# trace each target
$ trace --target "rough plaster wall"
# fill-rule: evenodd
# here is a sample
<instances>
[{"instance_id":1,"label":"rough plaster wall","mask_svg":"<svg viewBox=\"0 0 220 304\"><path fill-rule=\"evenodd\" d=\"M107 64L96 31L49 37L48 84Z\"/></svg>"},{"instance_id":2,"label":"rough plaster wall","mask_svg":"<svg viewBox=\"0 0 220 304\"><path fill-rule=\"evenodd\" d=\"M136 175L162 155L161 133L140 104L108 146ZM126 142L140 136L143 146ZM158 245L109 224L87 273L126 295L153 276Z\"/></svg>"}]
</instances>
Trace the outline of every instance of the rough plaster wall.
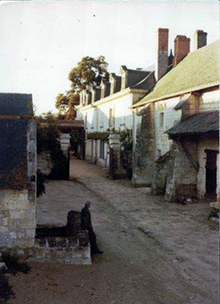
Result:
<instances>
[{"instance_id":1,"label":"rough plaster wall","mask_svg":"<svg viewBox=\"0 0 220 304\"><path fill-rule=\"evenodd\" d=\"M215 110L219 110L219 90L214 90L216 91L207 92L202 95L199 100L199 112L211 111Z\"/></svg>"},{"instance_id":2,"label":"rough plaster wall","mask_svg":"<svg viewBox=\"0 0 220 304\"><path fill-rule=\"evenodd\" d=\"M152 104L146 108L145 113L142 118L141 128L137 128L137 138L133 161L133 175L132 180L134 184L139 185L151 185L154 171L155 167L155 139L154 116L154 104Z\"/></svg>"},{"instance_id":3,"label":"rough plaster wall","mask_svg":"<svg viewBox=\"0 0 220 304\"><path fill-rule=\"evenodd\" d=\"M217 138L215 139L201 138L198 143L198 157L200 168L198 174L198 196L201 198L205 195L206 191L206 168L205 170L206 162L206 155L205 150L207 149L219 151L219 142ZM219 173L220 175L219 164L219 153L217 156L217 196L220 197L220 178Z\"/></svg>"}]
</instances>

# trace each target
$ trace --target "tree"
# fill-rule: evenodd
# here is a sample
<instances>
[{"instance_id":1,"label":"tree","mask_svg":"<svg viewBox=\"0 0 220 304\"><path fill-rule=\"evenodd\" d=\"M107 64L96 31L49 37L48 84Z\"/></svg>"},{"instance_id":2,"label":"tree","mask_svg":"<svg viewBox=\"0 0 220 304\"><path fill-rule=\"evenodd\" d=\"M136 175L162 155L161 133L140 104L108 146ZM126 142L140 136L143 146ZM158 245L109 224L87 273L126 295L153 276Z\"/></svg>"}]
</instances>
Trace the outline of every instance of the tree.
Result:
<instances>
[{"instance_id":1,"label":"tree","mask_svg":"<svg viewBox=\"0 0 220 304\"><path fill-rule=\"evenodd\" d=\"M64 114L68 111L68 107L69 101L66 95L62 93L61 93L56 97L55 106L58 110L59 108L59 112L63 114Z\"/></svg>"},{"instance_id":2,"label":"tree","mask_svg":"<svg viewBox=\"0 0 220 304\"><path fill-rule=\"evenodd\" d=\"M69 79L71 82L71 86L70 90L65 93L60 94L57 96L55 105L59 112L66 115L69 118L73 118L74 114L75 116L74 107L75 105L79 104L79 94L82 90L86 89L87 85L98 86L100 85L102 78L108 79L109 75L107 71L108 64L105 60L105 56L100 56L96 58L87 56L82 58L81 62L78 62L77 66L72 69L69 74Z\"/></svg>"}]
</instances>

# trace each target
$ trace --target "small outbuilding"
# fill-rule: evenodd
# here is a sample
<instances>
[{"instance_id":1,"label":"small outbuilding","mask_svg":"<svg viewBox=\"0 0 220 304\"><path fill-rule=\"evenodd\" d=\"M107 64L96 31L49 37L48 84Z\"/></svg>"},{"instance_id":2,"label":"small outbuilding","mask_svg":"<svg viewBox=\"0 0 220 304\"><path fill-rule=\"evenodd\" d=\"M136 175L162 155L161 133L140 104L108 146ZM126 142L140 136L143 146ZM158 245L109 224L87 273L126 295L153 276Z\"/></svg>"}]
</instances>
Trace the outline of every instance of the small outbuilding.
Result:
<instances>
[{"instance_id":1,"label":"small outbuilding","mask_svg":"<svg viewBox=\"0 0 220 304\"><path fill-rule=\"evenodd\" d=\"M28 94L22 94L0 93L0 247L8 248L21 247L25 248L32 247L35 241L36 217L36 133L35 122L33 112L32 95Z\"/></svg>"}]
</instances>

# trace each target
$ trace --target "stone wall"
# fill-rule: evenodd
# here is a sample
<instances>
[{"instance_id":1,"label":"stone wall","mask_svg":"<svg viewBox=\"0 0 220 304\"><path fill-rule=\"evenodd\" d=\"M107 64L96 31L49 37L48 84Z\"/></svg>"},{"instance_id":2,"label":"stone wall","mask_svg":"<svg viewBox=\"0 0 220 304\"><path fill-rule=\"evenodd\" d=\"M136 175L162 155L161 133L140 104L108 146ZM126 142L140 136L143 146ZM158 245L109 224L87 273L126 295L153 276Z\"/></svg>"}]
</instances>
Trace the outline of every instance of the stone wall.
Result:
<instances>
[{"instance_id":1,"label":"stone wall","mask_svg":"<svg viewBox=\"0 0 220 304\"><path fill-rule=\"evenodd\" d=\"M182 199L183 196L188 198L197 197L197 170L194 166L192 162L197 162L197 145L195 141L195 137L190 139L182 140L182 145L185 147L192 157L192 161L187 157L183 147L175 142L173 151L174 155L174 162L172 168L171 166L170 174L167 180L166 191L165 196L165 200L170 202L174 202Z\"/></svg>"},{"instance_id":2,"label":"stone wall","mask_svg":"<svg viewBox=\"0 0 220 304\"><path fill-rule=\"evenodd\" d=\"M138 186L142 186L151 185L154 172L155 168L155 135L154 112L154 104L150 104L143 112L141 126L137 129L136 134L136 143L134 152L133 163L133 174L132 181L134 185Z\"/></svg>"},{"instance_id":3,"label":"stone wall","mask_svg":"<svg viewBox=\"0 0 220 304\"><path fill-rule=\"evenodd\" d=\"M174 159L172 150L171 150L166 153L166 154L159 158L156 162L155 170L151 187L151 193L153 194L157 194L164 195L166 191L167 180L170 176L170 172L173 172Z\"/></svg>"},{"instance_id":4,"label":"stone wall","mask_svg":"<svg viewBox=\"0 0 220 304\"><path fill-rule=\"evenodd\" d=\"M36 219L36 207L35 202L29 199L28 190L19 191L11 189L2 189L0 192L1 209L0 216L0 246L9 248L16 247L30 247L34 246L35 239Z\"/></svg>"},{"instance_id":5,"label":"stone wall","mask_svg":"<svg viewBox=\"0 0 220 304\"><path fill-rule=\"evenodd\" d=\"M27 136L26 156L27 158L27 181L26 186L21 189L6 186L0 189L0 247L5 247L9 248L16 247L30 247L34 245L35 238L36 218L36 163L35 124L34 120L29 120L28 127L22 130L22 132L26 132Z\"/></svg>"},{"instance_id":6,"label":"stone wall","mask_svg":"<svg viewBox=\"0 0 220 304\"><path fill-rule=\"evenodd\" d=\"M73 237L51 237L40 239L36 239L35 248L29 251L29 260L33 261L42 262L62 263L66 264L83 265L91 265L91 258L90 245L88 235L87 238L85 233L81 233Z\"/></svg>"}]
</instances>

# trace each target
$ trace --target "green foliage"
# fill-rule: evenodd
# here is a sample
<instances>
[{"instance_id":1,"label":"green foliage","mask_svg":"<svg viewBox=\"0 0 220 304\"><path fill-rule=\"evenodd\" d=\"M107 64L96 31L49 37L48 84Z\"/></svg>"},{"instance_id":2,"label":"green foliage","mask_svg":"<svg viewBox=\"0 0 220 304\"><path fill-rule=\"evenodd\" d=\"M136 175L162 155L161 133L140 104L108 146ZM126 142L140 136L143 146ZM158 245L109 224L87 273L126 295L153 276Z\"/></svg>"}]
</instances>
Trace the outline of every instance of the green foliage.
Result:
<instances>
[{"instance_id":1,"label":"green foliage","mask_svg":"<svg viewBox=\"0 0 220 304\"><path fill-rule=\"evenodd\" d=\"M213 208L209 211L209 215L208 218L211 219L209 218L213 217L219 218L219 210L218 210L214 208Z\"/></svg>"},{"instance_id":2,"label":"green foliage","mask_svg":"<svg viewBox=\"0 0 220 304\"><path fill-rule=\"evenodd\" d=\"M83 57L81 61L79 62L78 62L77 66L70 71L69 75L69 79L72 83L71 86L73 91L77 93L85 89L87 85L100 85L101 81L102 78L106 78L108 77L107 68L108 65L106 61L104 56L100 56L97 58L95 58L87 56L88 57Z\"/></svg>"},{"instance_id":3,"label":"green foliage","mask_svg":"<svg viewBox=\"0 0 220 304\"><path fill-rule=\"evenodd\" d=\"M47 176L51 179L66 179L70 176L68 176L69 172L69 162L68 160L63 153L61 149L59 138L60 138L60 133L56 119L53 118L55 117L49 117L48 121L47 119L48 126L43 128L40 125L40 120L37 121L37 153L39 154L44 151L46 151L50 152L51 157L53 164L53 168L49 176Z\"/></svg>"},{"instance_id":4,"label":"green foliage","mask_svg":"<svg viewBox=\"0 0 220 304\"><path fill-rule=\"evenodd\" d=\"M120 152L121 164L122 168L124 169L128 178L131 179L132 177L132 131L130 130L124 130L126 131L122 131L120 135L121 139L121 154Z\"/></svg>"},{"instance_id":5,"label":"green foliage","mask_svg":"<svg viewBox=\"0 0 220 304\"><path fill-rule=\"evenodd\" d=\"M56 99L55 105L61 114L66 115L67 118L75 118L75 113L74 106L79 104L79 93L86 88L87 85L95 85L99 86L102 78L108 79L109 75L107 71L108 64L105 60L105 56L100 56L96 58L87 56L82 58L81 62L78 62L77 66L72 69L69 74L69 79L71 82L71 86L70 90L65 93L59 94Z\"/></svg>"},{"instance_id":6,"label":"green foliage","mask_svg":"<svg viewBox=\"0 0 220 304\"><path fill-rule=\"evenodd\" d=\"M56 122L53 118L47 120L48 126L44 128L43 129L40 125L40 120L37 121L37 154L39 154L43 151L58 151L60 148L59 136L60 134L57 123Z\"/></svg>"},{"instance_id":7,"label":"green foliage","mask_svg":"<svg viewBox=\"0 0 220 304\"><path fill-rule=\"evenodd\" d=\"M58 111L61 113L66 113L68 110L69 100L67 96L65 94L61 93L62 94L58 94L57 98L56 96L55 107L60 110Z\"/></svg>"},{"instance_id":8,"label":"green foliage","mask_svg":"<svg viewBox=\"0 0 220 304\"><path fill-rule=\"evenodd\" d=\"M115 134L119 134L122 145L127 143L127 145L132 143L132 135L131 130L125 129L127 130L117 130L113 129L112 131L108 130L105 132L95 132L87 133L87 139L90 140L103 140L107 142L108 142L110 134L114 133Z\"/></svg>"},{"instance_id":9,"label":"green foliage","mask_svg":"<svg viewBox=\"0 0 220 304\"><path fill-rule=\"evenodd\" d=\"M88 133L87 136L87 140L103 140L107 142L110 134L110 132L91 132L93 133Z\"/></svg>"}]
</instances>

